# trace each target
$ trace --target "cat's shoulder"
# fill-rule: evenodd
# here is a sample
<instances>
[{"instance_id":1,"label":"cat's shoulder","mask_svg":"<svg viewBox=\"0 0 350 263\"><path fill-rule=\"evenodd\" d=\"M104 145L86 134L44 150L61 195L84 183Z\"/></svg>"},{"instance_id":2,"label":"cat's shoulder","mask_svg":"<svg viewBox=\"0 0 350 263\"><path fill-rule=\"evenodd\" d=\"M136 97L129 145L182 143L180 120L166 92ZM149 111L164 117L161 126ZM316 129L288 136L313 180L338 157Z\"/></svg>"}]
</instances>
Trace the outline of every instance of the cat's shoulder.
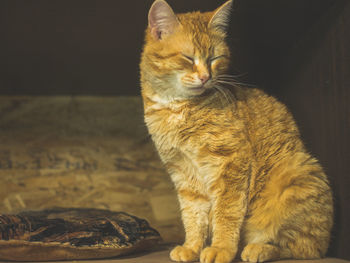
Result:
<instances>
[{"instance_id":1,"label":"cat's shoulder","mask_svg":"<svg viewBox=\"0 0 350 263\"><path fill-rule=\"evenodd\" d=\"M291 115L290 111L287 106L282 102L277 97L266 92L262 89L258 88L253 88L250 87L246 88L241 88L236 94L237 101L252 111L256 112L273 113Z\"/></svg>"},{"instance_id":2,"label":"cat's shoulder","mask_svg":"<svg viewBox=\"0 0 350 263\"><path fill-rule=\"evenodd\" d=\"M262 89L261 88L251 87L243 87L245 88L240 88L236 93L236 97L239 99L251 102L254 101L263 101L267 103L278 104L283 104L277 97L268 93Z\"/></svg>"}]
</instances>

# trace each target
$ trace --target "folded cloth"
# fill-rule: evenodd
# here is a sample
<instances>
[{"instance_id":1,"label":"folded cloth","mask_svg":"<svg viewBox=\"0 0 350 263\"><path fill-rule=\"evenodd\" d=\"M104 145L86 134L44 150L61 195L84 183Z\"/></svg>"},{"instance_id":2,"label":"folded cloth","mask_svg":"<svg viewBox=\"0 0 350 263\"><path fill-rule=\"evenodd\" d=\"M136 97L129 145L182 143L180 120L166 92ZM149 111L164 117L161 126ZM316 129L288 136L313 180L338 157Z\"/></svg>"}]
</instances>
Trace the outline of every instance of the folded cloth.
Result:
<instances>
[{"instance_id":1,"label":"folded cloth","mask_svg":"<svg viewBox=\"0 0 350 263\"><path fill-rule=\"evenodd\" d=\"M123 212L113 212L108 210L75 208L57 208L48 210L23 212L15 215L0 215L0 260L29 261L68 260L81 259L104 258L119 256L151 248L161 240L159 233L154 229L150 227L147 221Z\"/></svg>"}]
</instances>

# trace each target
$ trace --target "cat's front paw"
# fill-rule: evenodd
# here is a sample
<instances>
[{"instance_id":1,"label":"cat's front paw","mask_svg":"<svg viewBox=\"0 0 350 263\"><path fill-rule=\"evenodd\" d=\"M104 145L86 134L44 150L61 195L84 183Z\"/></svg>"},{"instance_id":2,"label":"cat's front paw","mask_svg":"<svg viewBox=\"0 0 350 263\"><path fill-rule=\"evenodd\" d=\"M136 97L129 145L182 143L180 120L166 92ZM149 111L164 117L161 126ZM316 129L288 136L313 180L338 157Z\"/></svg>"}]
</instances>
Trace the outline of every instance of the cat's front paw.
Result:
<instances>
[{"instance_id":1,"label":"cat's front paw","mask_svg":"<svg viewBox=\"0 0 350 263\"><path fill-rule=\"evenodd\" d=\"M206 247L201 253L200 258L200 262L203 263L228 263L232 261L235 255L234 254L234 253L227 249L223 248L211 247Z\"/></svg>"},{"instance_id":2,"label":"cat's front paw","mask_svg":"<svg viewBox=\"0 0 350 263\"><path fill-rule=\"evenodd\" d=\"M241 253L241 258L243 261L252 262L263 262L278 259L279 257L280 252L278 247L272 245L266 244L259 244L251 243L246 246L243 250L242 255Z\"/></svg>"},{"instance_id":3,"label":"cat's front paw","mask_svg":"<svg viewBox=\"0 0 350 263\"><path fill-rule=\"evenodd\" d=\"M177 246L170 252L170 256L171 260L179 262L189 262L198 261L199 257L198 253L194 252L192 249L182 246Z\"/></svg>"}]
</instances>

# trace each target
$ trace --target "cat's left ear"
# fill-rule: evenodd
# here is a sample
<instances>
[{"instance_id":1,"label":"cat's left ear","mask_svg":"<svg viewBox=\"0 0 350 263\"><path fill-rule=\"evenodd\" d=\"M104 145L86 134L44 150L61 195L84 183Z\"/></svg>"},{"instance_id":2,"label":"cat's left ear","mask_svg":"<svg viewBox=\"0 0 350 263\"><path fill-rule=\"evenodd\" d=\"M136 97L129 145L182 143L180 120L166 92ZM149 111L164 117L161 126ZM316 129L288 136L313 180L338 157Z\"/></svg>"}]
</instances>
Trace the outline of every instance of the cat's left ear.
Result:
<instances>
[{"instance_id":1,"label":"cat's left ear","mask_svg":"<svg viewBox=\"0 0 350 263\"><path fill-rule=\"evenodd\" d=\"M229 0L221 6L214 11L214 14L211 19L209 23L209 27L215 30L217 30L221 31L226 34L229 25L229 21L233 3L233 0Z\"/></svg>"},{"instance_id":2,"label":"cat's left ear","mask_svg":"<svg viewBox=\"0 0 350 263\"><path fill-rule=\"evenodd\" d=\"M152 36L157 40L161 39L168 35L172 34L180 24L172 8L168 5L166 1L162 0L156 0L151 7L148 15L149 27L151 31Z\"/></svg>"}]
</instances>

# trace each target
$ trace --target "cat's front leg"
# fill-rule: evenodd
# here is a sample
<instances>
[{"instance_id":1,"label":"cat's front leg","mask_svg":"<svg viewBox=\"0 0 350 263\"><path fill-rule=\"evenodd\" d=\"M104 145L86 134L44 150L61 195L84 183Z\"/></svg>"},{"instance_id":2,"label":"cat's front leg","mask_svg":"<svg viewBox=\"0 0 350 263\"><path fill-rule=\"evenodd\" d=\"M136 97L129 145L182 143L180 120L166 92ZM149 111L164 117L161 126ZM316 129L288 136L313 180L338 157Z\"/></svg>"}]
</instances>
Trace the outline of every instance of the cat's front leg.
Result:
<instances>
[{"instance_id":1,"label":"cat's front leg","mask_svg":"<svg viewBox=\"0 0 350 263\"><path fill-rule=\"evenodd\" d=\"M208 234L208 226L209 222L208 217L210 206L209 198L196 192L191 189L178 189L178 196L182 213L182 220L184 225L186 237L184 244L182 246L178 246L173 249L170 254L170 258L174 261L189 262L198 261L200 253L206 241Z\"/></svg>"},{"instance_id":2,"label":"cat's front leg","mask_svg":"<svg viewBox=\"0 0 350 263\"><path fill-rule=\"evenodd\" d=\"M211 213L212 235L211 246L206 248L201 252L200 259L200 263L228 263L232 261L237 253L241 227L246 213L247 201L247 181L245 176L242 175L237 178L225 176L219 179L216 185L211 187L214 189L213 194L213 203Z\"/></svg>"}]
</instances>

